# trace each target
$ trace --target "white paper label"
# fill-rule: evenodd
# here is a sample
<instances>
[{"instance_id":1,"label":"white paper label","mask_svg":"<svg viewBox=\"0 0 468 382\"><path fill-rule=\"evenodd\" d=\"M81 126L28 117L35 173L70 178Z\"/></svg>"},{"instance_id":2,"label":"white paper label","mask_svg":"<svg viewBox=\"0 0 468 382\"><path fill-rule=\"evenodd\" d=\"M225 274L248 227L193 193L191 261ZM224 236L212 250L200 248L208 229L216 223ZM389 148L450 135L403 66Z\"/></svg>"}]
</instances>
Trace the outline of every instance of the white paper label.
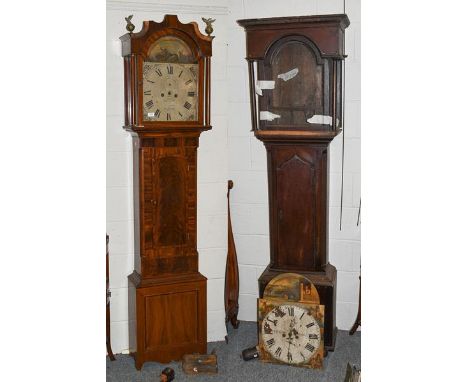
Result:
<instances>
[{"instance_id":1,"label":"white paper label","mask_svg":"<svg viewBox=\"0 0 468 382\"><path fill-rule=\"evenodd\" d=\"M257 94L261 96L263 95L262 89L274 89L275 87L275 81L267 81L263 80L261 81L256 81L255 89Z\"/></svg>"},{"instance_id":2,"label":"white paper label","mask_svg":"<svg viewBox=\"0 0 468 382\"><path fill-rule=\"evenodd\" d=\"M154 117L155 113L153 112L149 113L147 113L147 116L150 117Z\"/></svg>"},{"instance_id":3,"label":"white paper label","mask_svg":"<svg viewBox=\"0 0 468 382\"><path fill-rule=\"evenodd\" d=\"M256 94L260 95L261 97L263 94L262 89L257 85L255 85L255 90Z\"/></svg>"},{"instance_id":4,"label":"white paper label","mask_svg":"<svg viewBox=\"0 0 468 382\"><path fill-rule=\"evenodd\" d=\"M330 116L318 115L314 115L314 116L308 119L307 120L308 123L315 124L326 124L331 126L332 124L332 117ZM339 125L339 121L337 118L336 123L337 127Z\"/></svg>"},{"instance_id":5,"label":"white paper label","mask_svg":"<svg viewBox=\"0 0 468 382\"><path fill-rule=\"evenodd\" d=\"M257 81L257 86L261 89L274 89L275 87L275 81L272 81L261 80Z\"/></svg>"},{"instance_id":6,"label":"white paper label","mask_svg":"<svg viewBox=\"0 0 468 382\"><path fill-rule=\"evenodd\" d=\"M281 116L277 114L272 113L268 111L260 111L260 120L263 120L272 121L277 118L280 118Z\"/></svg>"},{"instance_id":7,"label":"white paper label","mask_svg":"<svg viewBox=\"0 0 468 382\"><path fill-rule=\"evenodd\" d=\"M299 71L298 68L295 68L285 73L279 74L278 77L279 78L285 81L287 81L293 78L297 75Z\"/></svg>"}]
</instances>

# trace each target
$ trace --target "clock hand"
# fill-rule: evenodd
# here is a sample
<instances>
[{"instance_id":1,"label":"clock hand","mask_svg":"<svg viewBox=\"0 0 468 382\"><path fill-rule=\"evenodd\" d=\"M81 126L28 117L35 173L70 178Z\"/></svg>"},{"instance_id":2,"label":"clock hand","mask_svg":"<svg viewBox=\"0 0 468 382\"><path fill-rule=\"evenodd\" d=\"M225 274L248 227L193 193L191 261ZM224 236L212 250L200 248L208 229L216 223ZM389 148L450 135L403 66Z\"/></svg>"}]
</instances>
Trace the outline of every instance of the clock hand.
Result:
<instances>
[{"instance_id":1,"label":"clock hand","mask_svg":"<svg viewBox=\"0 0 468 382\"><path fill-rule=\"evenodd\" d=\"M292 331L291 329L288 333L287 343L288 342L290 344L291 344L293 340Z\"/></svg>"},{"instance_id":2,"label":"clock hand","mask_svg":"<svg viewBox=\"0 0 468 382\"><path fill-rule=\"evenodd\" d=\"M295 338L298 339L299 338L299 334L300 334L294 327L293 331Z\"/></svg>"}]
</instances>

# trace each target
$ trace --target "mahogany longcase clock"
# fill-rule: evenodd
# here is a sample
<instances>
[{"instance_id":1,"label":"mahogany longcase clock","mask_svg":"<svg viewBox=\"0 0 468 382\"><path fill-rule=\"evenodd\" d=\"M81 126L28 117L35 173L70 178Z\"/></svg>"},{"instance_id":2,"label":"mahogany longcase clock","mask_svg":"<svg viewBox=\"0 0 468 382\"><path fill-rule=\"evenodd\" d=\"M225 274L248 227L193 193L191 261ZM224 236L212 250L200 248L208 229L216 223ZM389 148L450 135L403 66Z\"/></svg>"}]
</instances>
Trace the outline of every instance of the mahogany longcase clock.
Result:
<instances>
[{"instance_id":1,"label":"mahogany longcase clock","mask_svg":"<svg viewBox=\"0 0 468 382\"><path fill-rule=\"evenodd\" d=\"M320 297L320 304L325 306L324 344L326 350L334 350L336 335L335 313L336 309L336 268L328 262L328 201L329 143L341 132L343 117L342 72L344 56L344 30L350 24L347 15L324 15L241 20L237 21L246 30L246 45L249 74L252 120L252 128L256 137L265 144L267 155L270 232L270 263L259 279L259 294L262 299L265 287L272 278L284 272L292 272L302 274L314 283Z\"/></svg>"},{"instance_id":2,"label":"mahogany longcase clock","mask_svg":"<svg viewBox=\"0 0 468 382\"><path fill-rule=\"evenodd\" d=\"M201 34L196 23L182 24L175 15L166 15L162 22L144 21L141 32L124 34L121 38L125 78L125 128L133 137L135 246L135 270L129 277L129 320L130 348L136 346L136 366L139 370L145 361L168 362L181 359L184 354L197 352L206 353L207 333L206 279L198 270L197 231L197 149L201 132L210 129L210 60L212 49L212 37Z\"/></svg>"}]
</instances>

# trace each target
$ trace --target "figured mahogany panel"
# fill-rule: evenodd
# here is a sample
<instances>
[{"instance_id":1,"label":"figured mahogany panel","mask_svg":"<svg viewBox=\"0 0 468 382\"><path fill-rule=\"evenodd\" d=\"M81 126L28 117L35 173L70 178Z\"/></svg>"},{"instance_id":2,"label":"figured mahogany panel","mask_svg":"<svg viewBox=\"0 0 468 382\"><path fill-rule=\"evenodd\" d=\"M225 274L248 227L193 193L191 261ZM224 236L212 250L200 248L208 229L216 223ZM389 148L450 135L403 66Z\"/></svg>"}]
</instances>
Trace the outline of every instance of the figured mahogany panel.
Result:
<instances>
[{"instance_id":1,"label":"figured mahogany panel","mask_svg":"<svg viewBox=\"0 0 468 382\"><path fill-rule=\"evenodd\" d=\"M159 295L148 296L145 300L146 317L145 340L145 350L152 350L159 346L166 346L172 343L185 344L192 344L197 343L198 339L197 329L198 325L196 312L198 295L197 291L187 291L189 292L174 293Z\"/></svg>"},{"instance_id":2,"label":"figured mahogany panel","mask_svg":"<svg viewBox=\"0 0 468 382\"><path fill-rule=\"evenodd\" d=\"M207 307L206 296L206 278L198 273L182 275L160 277L156 280L150 281L141 280L135 271L129 278L129 290L132 294L131 299L132 304L136 297L136 317L132 315L130 319L136 318L136 329L137 341L136 366L139 370L143 363L148 360L165 363L175 360L180 360L184 354L197 353L206 353L207 328L206 311Z\"/></svg>"},{"instance_id":3,"label":"figured mahogany panel","mask_svg":"<svg viewBox=\"0 0 468 382\"><path fill-rule=\"evenodd\" d=\"M157 232L157 245L163 246L182 245L186 244L186 226L187 222L186 209L186 180L185 171L187 167L185 158L181 157L164 157L159 160L158 166L159 174L158 179L159 185L158 216L159 226Z\"/></svg>"},{"instance_id":4,"label":"figured mahogany panel","mask_svg":"<svg viewBox=\"0 0 468 382\"><path fill-rule=\"evenodd\" d=\"M143 146L140 150L140 194L141 239L143 243L141 253L141 272L144 279L153 278L161 274L198 272L198 255L196 245L196 152L199 138L195 137L170 136L172 137L145 138L141 141Z\"/></svg>"}]
</instances>

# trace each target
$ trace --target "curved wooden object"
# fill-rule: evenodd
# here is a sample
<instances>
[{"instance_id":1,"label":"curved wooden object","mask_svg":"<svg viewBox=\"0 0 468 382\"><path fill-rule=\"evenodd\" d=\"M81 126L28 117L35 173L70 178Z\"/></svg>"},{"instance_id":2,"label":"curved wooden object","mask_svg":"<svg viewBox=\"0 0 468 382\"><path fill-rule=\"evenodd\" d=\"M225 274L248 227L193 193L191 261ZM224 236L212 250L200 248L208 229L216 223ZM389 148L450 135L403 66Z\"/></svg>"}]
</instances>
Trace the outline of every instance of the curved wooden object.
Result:
<instances>
[{"instance_id":1,"label":"curved wooden object","mask_svg":"<svg viewBox=\"0 0 468 382\"><path fill-rule=\"evenodd\" d=\"M111 361L115 361L115 357L112 351L111 345L110 332L110 302L109 279L109 252L108 247L109 241L109 237L106 233L106 346L108 355Z\"/></svg>"},{"instance_id":2,"label":"curved wooden object","mask_svg":"<svg viewBox=\"0 0 468 382\"><path fill-rule=\"evenodd\" d=\"M228 201L228 250L226 263L225 284L225 298L226 326L229 321L236 330L240 324L237 318L239 306L238 304L239 294L239 276L237 256L232 229L230 213L230 200L229 202L230 191L233 187L233 183L231 179L228 182L228 191L227 195Z\"/></svg>"},{"instance_id":3,"label":"curved wooden object","mask_svg":"<svg viewBox=\"0 0 468 382\"><path fill-rule=\"evenodd\" d=\"M349 332L349 335L353 335L361 324L361 276L359 276L360 283L359 296L359 303L357 316L355 322Z\"/></svg>"}]
</instances>

